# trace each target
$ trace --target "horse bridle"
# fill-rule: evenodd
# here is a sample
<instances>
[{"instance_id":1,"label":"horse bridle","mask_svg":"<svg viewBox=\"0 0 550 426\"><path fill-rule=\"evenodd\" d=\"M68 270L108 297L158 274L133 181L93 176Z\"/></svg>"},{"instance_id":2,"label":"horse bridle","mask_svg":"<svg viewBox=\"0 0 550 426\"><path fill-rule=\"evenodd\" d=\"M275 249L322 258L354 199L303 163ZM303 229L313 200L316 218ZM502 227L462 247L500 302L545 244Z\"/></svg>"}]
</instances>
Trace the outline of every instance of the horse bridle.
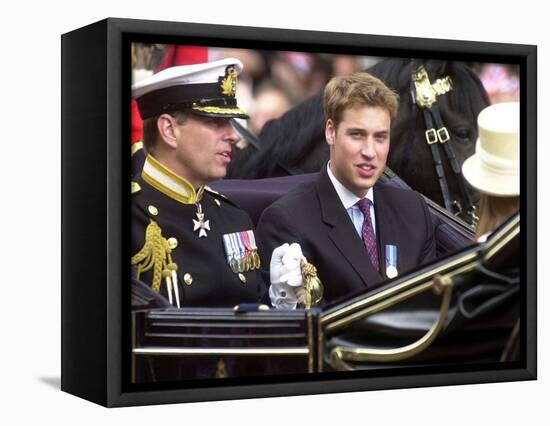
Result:
<instances>
[{"instance_id":1,"label":"horse bridle","mask_svg":"<svg viewBox=\"0 0 550 426\"><path fill-rule=\"evenodd\" d=\"M453 89L452 79L448 76L437 80L432 85L425 67L421 65L411 74L411 90L412 102L422 111L426 128L425 135L426 142L430 148L444 203L446 209L457 216L464 214L474 226L478 220L475 206L467 190L462 172L451 144L447 143L451 138L448 130L444 125L437 102L437 98ZM444 152L453 172L459 184L460 190L466 205L464 207L458 198L452 201L439 148L440 144L444 148Z\"/></svg>"}]
</instances>

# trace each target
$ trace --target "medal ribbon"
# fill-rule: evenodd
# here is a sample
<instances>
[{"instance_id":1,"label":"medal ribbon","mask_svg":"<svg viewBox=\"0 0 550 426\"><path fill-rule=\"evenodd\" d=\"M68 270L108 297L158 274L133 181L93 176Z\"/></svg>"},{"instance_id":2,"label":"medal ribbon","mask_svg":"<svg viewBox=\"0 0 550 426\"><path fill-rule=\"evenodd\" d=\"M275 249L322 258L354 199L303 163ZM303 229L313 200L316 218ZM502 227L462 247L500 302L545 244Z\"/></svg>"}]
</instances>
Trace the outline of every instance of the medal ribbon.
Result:
<instances>
[{"instance_id":1,"label":"medal ribbon","mask_svg":"<svg viewBox=\"0 0 550 426\"><path fill-rule=\"evenodd\" d=\"M233 256L233 250L231 244L230 238L228 234L224 234L226 235L223 235L223 242L226 253L229 265L231 263L231 259Z\"/></svg>"},{"instance_id":2,"label":"medal ribbon","mask_svg":"<svg viewBox=\"0 0 550 426\"><path fill-rule=\"evenodd\" d=\"M244 248L242 248L239 241L238 236L236 233L232 233L234 234L230 234L231 241L234 249L234 257L237 263L237 272L244 272L244 266L243 262Z\"/></svg>"}]
</instances>

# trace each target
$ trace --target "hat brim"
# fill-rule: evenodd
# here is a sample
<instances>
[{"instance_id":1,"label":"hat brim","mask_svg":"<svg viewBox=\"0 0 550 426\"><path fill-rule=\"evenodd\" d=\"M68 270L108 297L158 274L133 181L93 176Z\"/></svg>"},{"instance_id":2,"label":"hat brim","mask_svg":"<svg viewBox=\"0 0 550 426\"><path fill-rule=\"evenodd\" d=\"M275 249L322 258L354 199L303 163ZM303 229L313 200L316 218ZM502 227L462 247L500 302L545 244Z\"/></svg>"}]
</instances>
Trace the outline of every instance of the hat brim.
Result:
<instances>
[{"instance_id":1,"label":"hat brim","mask_svg":"<svg viewBox=\"0 0 550 426\"><path fill-rule=\"evenodd\" d=\"M221 106L195 106L191 107L191 111L197 115L213 117L231 118L235 118L250 119L249 115L242 110L238 107L230 106L225 107Z\"/></svg>"},{"instance_id":2,"label":"hat brim","mask_svg":"<svg viewBox=\"0 0 550 426\"><path fill-rule=\"evenodd\" d=\"M484 166L478 154L474 154L463 163L462 171L464 176L469 183L477 189L490 195L499 196L518 196L520 192L519 183L519 169L516 173L506 174L500 174Z\"/></svg>"}]
</instances>

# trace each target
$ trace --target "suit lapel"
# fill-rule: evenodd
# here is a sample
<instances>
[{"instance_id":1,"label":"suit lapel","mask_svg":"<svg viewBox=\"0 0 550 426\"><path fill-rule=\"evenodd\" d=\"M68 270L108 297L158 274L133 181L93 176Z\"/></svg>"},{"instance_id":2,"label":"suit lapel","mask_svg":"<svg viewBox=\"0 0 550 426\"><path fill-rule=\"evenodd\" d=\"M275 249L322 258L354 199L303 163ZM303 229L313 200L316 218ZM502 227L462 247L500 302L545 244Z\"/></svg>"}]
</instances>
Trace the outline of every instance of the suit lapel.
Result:
<instances>
[{"instance_id":1,"label":"suit lapel","mask_svg":"<svg viewBox=\"0 0 550 426\"><path fill-rule=\"evenodd\" d=\"M366 250L352 222L340 200L329 177L325 166L320 174L317 184L317 191L320 203L321 215L324 222L331 227L328 233L329 237L342 255L357 273L365 286L370 287L381 281L381 275L375 270L370 261Z\"/></svg>"},{"instance_id":2,"label":"suit lapel","mask_svg":"<svg viewBox=\"0 0 550 426\"><path fill-rule=\"evenodd\" d=\"M376 218L377 238L379 249L379 255L381 271L381 275L385 278L389 278L386 274L387 261L386 256L386 246L391 245L396 246L397 260L399 259L399 247L397 242L398 238L396 227L394 226L393 219L394 215L393 210L388 203L388 197L384 185L379 183L374 186L374 205ZM399 272L399 264L396 265Z\"/></svg>"}]
</instances>

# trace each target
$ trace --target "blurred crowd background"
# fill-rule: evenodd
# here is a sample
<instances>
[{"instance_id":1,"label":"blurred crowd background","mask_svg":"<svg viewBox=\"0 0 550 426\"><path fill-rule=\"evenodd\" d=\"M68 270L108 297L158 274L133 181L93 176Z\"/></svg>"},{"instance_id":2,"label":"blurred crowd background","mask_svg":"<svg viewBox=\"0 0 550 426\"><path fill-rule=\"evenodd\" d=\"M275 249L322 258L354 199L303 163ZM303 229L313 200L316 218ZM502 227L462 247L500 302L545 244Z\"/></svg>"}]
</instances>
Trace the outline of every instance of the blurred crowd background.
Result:
<instances>
[{"instance_id":1,"label":"blurred crowd background","mask_svg":"<svg viewBox=\"0 0 550 426\"><path fill-rule=\"evenodd\" d=\"M322 90L330 78L336 75L343 75L367 69L384 58L368 56L357 56L303 52L256 50L136 43L132 45L133 83L171 66L185 65L233 57L240 59L244 65L244 69L239 78L237 96L239 105L251 116L250 121L241 123L257 135L267 121L280 117L289 109ZM519 66L493 63L469 63L482 81L492 103L519 100ZM132 116L132 141L141 140L141 132L139 116L134 105Z\"/></svg>"}]
</instances>

